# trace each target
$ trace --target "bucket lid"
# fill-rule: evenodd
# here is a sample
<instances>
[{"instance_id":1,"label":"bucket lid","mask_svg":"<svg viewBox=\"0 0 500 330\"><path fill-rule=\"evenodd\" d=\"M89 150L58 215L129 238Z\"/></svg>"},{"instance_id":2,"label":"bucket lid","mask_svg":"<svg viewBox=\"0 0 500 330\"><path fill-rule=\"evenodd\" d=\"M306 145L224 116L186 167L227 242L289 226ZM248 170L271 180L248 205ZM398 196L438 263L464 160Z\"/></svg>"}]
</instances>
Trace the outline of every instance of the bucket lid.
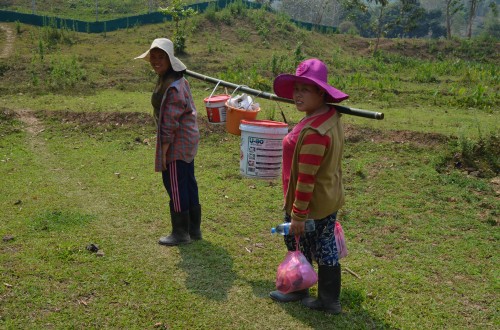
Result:
<instances>
[{"instance_id":1,"label":"bucket lid","mask_svg":"<svg viewBox=\"0 0 500 330\"><path fill-rule=\"evenodd\" d=\"M278 128L276 129L283 128L288 128L288 126L286 123L268 120L241 120L240 124L245 125L250 125L263 127L270 128Z\"/></svg>"},{"instance_id":2,"label":"bucket lid","mask_svg":"<svg viewBox=\"0 0 500 330\"><path fill-rule=\"evenodd\" d=\"M210 97L205 98L204 101L205 102L209 102L216 103L223 102L225 103L230 97L230 95L225 94L221 94L219 95L214 95Z\"/></svg>"},{"instance_id":3,"label":"bucket lid","mask_svg":"<svg viewBox=\"0 0 500 330\"><path fill-rule=\"evenodd\" d=\"M239 128L243 132L261 133L266 134L276 135L280 135L285 136L288 132L288 126L286 123L273 121L269 120L241 120Z\"/></svg>"}]
</instances>

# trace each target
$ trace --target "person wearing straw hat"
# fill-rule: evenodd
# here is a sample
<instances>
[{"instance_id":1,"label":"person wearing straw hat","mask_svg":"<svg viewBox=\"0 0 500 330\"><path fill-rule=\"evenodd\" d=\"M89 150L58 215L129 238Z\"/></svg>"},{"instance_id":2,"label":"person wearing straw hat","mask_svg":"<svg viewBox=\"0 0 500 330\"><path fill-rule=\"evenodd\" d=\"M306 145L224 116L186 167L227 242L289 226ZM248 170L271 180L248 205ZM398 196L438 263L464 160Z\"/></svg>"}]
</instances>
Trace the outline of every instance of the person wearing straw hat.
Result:
<instances>
[{"instance_id":1,"label":"person wearing straw hat","mask_svg":"<svg viewBox=\"0 0 500 330\"><path fill-rule=\"evenodd\" d=\"M312 309L325 311L330 314L341 314L340 296L341 282L341 271L334 233L337 211L344 205L341 162L344 144L344 134L340 114L331 103L337 103L347 99L348 95L328 84L328 69L322 61L312 58L299 63L295 74L281 74L274 79L273 87L277 96L294 100L296 108L305 115L301 120L283 139L283 149L282 178L284 198L285 222L291 222L290 229L292 235L285 235L284 240L288 251L295 251L295 235L300 235L299 247L311 264L313 257L318 264L318 298L309 297L309 290L307 289L286 294L276 291L269 292L273 300L280 302L302 301L302 304ZM305 223L307 219L315 219L315 231L305 233Z\"/></svg>"},{"instance_id":2,"label":"person wearing straw hat","mask_svg":"<svg viewBox=\"0 0 500 330\"><path fill-rule=\"evenodd\" d=\"M197 123L197 113L188 81L183 77L186 67L174 54L174 47L171 40L164 38L158 38L153 41L149 49L134 59L143 59L149 62L153 69L157 73L158 79L151 100L155 122L157 127L157 136L155 166L155 171L162 173L163 184L170 198L169 205L172 229L171 235L159 238L159 244L170 246L188 243L202 238L201 229L201 206L199 202L198 188L194 168L194 159L197 152L200 135Z\"/></svg>"}]
</instances>

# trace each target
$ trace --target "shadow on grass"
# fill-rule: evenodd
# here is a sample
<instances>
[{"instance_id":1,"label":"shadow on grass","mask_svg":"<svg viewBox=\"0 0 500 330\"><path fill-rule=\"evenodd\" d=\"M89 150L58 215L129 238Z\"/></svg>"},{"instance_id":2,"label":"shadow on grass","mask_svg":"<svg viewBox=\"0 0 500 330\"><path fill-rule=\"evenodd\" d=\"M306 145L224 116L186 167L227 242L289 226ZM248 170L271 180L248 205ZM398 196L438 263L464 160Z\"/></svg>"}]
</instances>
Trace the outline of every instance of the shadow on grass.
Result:
<instances>
[{"instance_id":1,"label":"shadow on grass","mask_svg":"<svg viewBox=\"0 0 500 330\"><path fill-rule=\"evenodd\" d=\"M231 256L226 250L219 246L213 244L206 240L201 240L188 245L180 245L179 248L182 260L177 265L184 270L187 275L186 284L186 288L194 293L204 296L209 299L220 301L227 300L227 296L237 276L233 271L233 261Z\"/></svg>"},{"instance_id":2,"label":"shadow on grass","mask_svg":"<svg viewBox=\"0 0 500 330\"><path fill-rule=\"evenodd\" d=\"M303 323L314 329L380 329L397 330L398 328L386 323L385 321L371 315L370 312L363 308L362 305L365 299L363 295L360 291L342 287L341 300L343 311L341 315L330 315L320 311L316 311L309 309L301 304L301 302L283 303L274 302L285 311L292 316ZM269 292L275 289L275 282L271 280L269 281L248 281L252 288L255 296L272 301L269 297Z\"/></svg>"}]
</instances>

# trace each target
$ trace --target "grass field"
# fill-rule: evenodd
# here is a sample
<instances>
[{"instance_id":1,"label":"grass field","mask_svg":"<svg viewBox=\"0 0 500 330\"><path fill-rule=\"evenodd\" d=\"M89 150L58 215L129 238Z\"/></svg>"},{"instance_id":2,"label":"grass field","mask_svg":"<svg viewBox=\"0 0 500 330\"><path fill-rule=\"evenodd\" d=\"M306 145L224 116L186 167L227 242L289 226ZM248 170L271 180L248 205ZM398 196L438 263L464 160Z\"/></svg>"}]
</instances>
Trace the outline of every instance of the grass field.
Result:
<instances>
[{"instance_id":1,"label":"grass field","mask_svg":"<svg viewBox=\"0 0 500 330\"><path fill-rule=\"evenodd\" d=\"M156 0L137 1L131 0L100 0L96 1L58 0L44 1L8 0L1 3L0 9L33 14L33 9L36 15L55 16L65 18L71 18L86 21L95 21L96 19L100 21L120 18L126 16L145 14L155 10L159 5L167 6L167 2ZM193 1L185 0L185 4L201 3L205 1Z\"/></svg>"},{"instance_id":2,"label":"grass field","mask_svg":"<svg viewBox=\"0 0 500 330\"><path fill-rule=\"evenodd\" d=\"M153 172L154 135L149 99L154 80L147 63L131 59L146 50L154 37L172 35L173 26L166 24L141 27L99 35L78 34L68 31L54 41L55 30L2 23L0 47L12 49L0 61L0 204L1 210L0 241L0 327L7 329L63 329L70 328L115 329L494 329L500 326L498 297L499 181L498 176L498 44L404 40L384 40L380 56L371 57L370 40L349 36L320 34L299 30L269 13L247 10L228 24L222 20L210 21L202 14L191 23L187 53L180 58L194 71L269 91L274 74L293 71L297 59L316 56L325 60L331 69L331 83L352 95L346 106L384 112L386 119L379 121L346 116L346 148L344 160L346 203L340 215L350 253L343 263L342 315L332 316L307 310L297 303L279 305L266 296L274 287L275 272L286 251L280 238L271 236L269 229L281 221L282 194L279 180L253 180L239 176L240 138L225 132L224 127L207 123L203 101L215 86L190 79L197 106L202 139L195 163L203 209L203 241L168 249L155 242L170 229L166 195L159 176ZM291 106L261 99L260 119L281 120L281 109L291 125L301 119ZM86 250L90 243L99 245L100 254ZM470 153L476 162L460 165Z\"/></svg>"}]
</instances>

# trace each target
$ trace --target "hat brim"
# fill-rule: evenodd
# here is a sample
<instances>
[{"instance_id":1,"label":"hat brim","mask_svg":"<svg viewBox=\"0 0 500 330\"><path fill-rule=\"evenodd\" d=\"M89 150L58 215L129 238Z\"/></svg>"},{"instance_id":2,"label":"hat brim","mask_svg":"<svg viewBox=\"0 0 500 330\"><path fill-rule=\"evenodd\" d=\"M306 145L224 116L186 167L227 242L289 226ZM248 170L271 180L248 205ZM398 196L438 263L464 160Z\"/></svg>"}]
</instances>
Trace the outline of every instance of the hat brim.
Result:
<instances>
[{"instance_id":1,"label":"hat brim","mask_svg":"<svg viewBox=\"0 0 500 330\"><path fill-rule=\"evenodd\" d=\"M171 65L173 70L177 72L185 71L188 68L179 59L172 55L168 54L168 52L163 49L159 47L152 47L152 48L140 55L134 58L135 59L142 59L148 62L150 61L150 53L151 49L157 48L163 50L169 57Z\"/></svg>"},{"instance_id":2,"label":"hat brim","mask_svg":"<svg viewBox=\"0 0 500 330\"><path fill-rule=\"evenodd\" d=\"M281 74L275 78L273 85L274 92L277 96L288 99L293 99L294 84L297 83L313 84L323 89L327 94L327 103L338 103L348 98L349 96L343 92L327 84L322 81L311 78L306 77L302 77L290 74Z\"/></svg>"}]
</instances>

